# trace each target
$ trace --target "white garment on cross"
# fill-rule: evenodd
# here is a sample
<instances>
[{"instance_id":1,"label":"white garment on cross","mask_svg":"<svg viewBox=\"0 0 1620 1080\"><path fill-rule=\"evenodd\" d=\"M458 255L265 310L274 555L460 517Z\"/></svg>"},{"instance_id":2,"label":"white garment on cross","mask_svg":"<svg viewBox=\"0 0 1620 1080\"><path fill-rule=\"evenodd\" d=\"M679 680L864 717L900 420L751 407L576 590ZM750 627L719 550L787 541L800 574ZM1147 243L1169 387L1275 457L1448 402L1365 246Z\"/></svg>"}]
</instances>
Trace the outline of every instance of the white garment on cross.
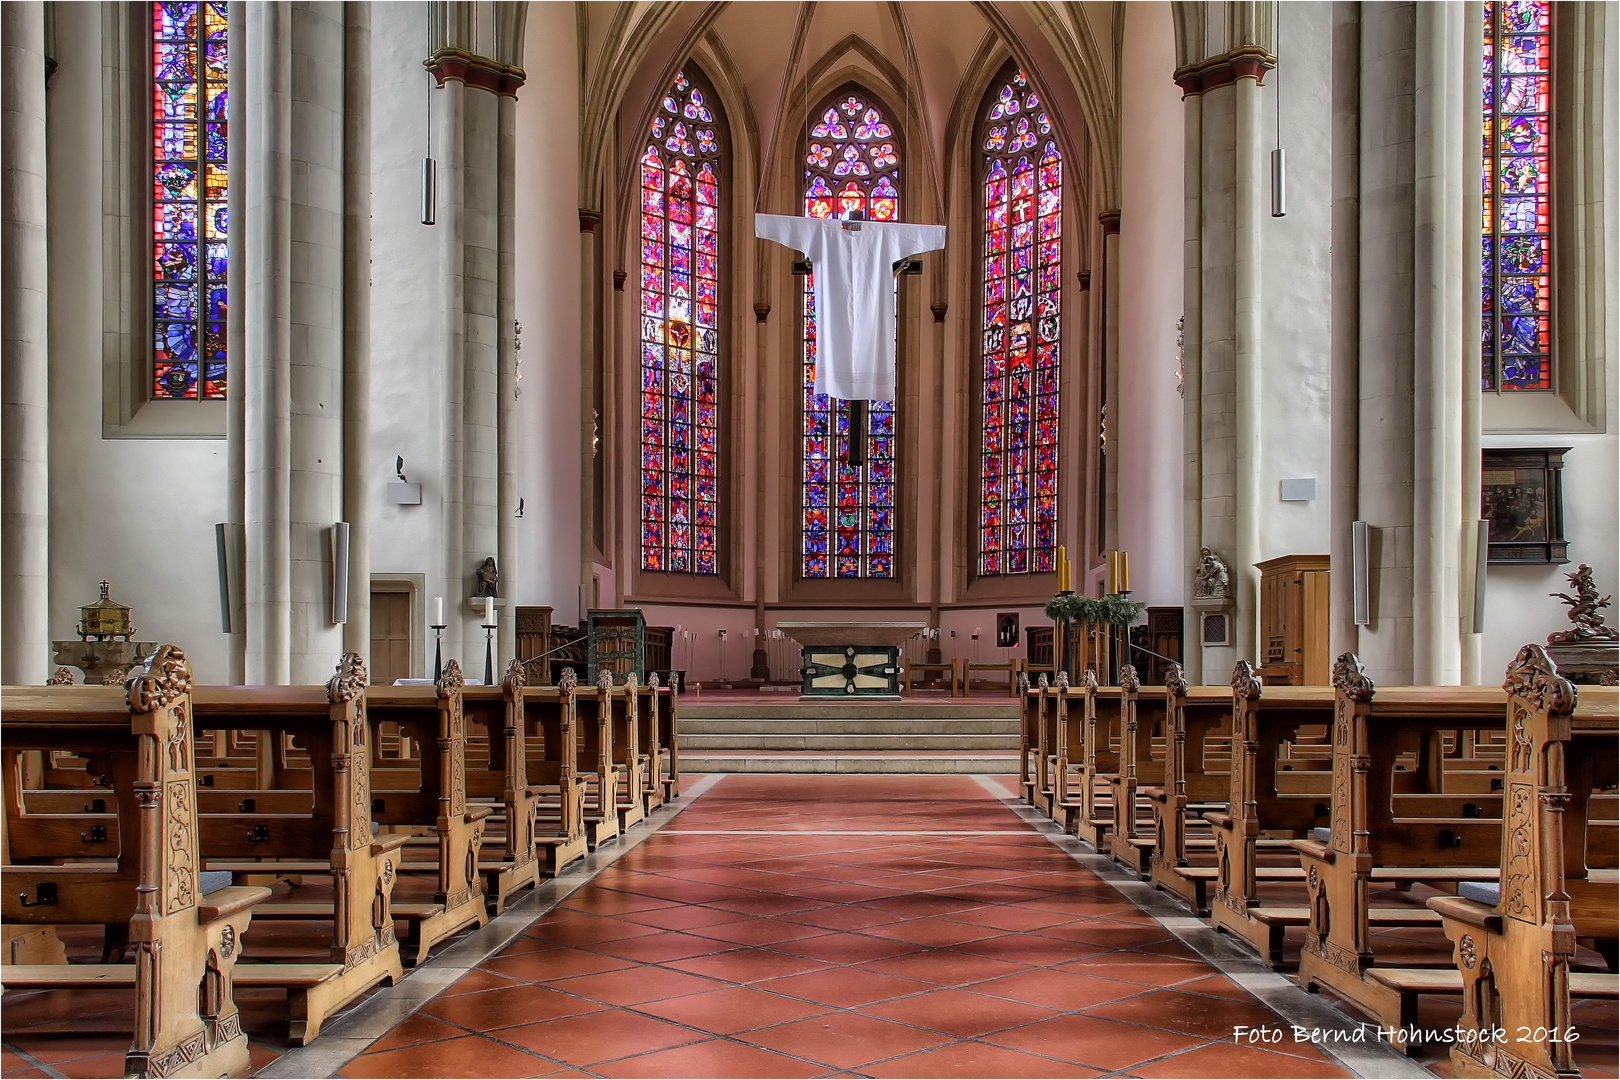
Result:
<instances>
[{"instance_id":1,"label":"white garment on cross","mask_svg":"<svg viewBox=\"0 0 1620 1080\"><path fill-rule=\"evenodd\" d=\"M886 400L895 398L894 326L895 312L892 267L898 259L944 247L946 226L862 221L857 229L845 229L846 221L756 213L756 235L804 253L812 263L817 339L814 392L846 400Z\"/></svg>"}]
</instances>

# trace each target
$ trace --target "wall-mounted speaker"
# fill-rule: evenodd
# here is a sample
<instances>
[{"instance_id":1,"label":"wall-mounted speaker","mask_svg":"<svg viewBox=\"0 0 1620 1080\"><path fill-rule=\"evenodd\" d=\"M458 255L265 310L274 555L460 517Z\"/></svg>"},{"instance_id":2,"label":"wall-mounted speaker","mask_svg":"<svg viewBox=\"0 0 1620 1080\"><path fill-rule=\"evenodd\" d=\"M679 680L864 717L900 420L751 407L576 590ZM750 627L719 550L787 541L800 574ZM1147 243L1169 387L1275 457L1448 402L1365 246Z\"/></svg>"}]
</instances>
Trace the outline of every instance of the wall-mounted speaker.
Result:
<instances>
[{"instance_id":1,"label":"wall-mounted speaker","mask_svg":"<svg viewBox=\"0 0 1620 1080\"><path fill-rule=\"evenodd\" d=\"M332 623L345 624L347 620L350 550L350 527L348 522L335 522L331 532L332 552Z\"/></svg>"},{"instance_id":2,"label":"wall-mounted speaker","mask_svg":"<svg viewBox=\"0 0 1620 1080\"><path fill-rule=\"evenodd\" d=\"M1485 614L1490 521L1486 520L1478 520L1475 524L1473 620L1472 625L1472 633L1479 634L1483 632L1485 621Z\"/></svg>"},{"instance_id":3,"label":"wall-mounted speaker","mask_svg":"<svg viewBox=\"0 0 1620 1080\"><path fill-rule=\"evenodd\" d=\"M216 556L221 622L221 631L228 634L239 632L243 629L241 613L244 599L244 577L245 539L243 526L232 523L215 523Z\"/></svg>"},{"instance_id":4,"label":"wall-mounted speaker","mask_svg":"<svg viewBox=\"0 0 1620 1080\"><path fill-rule=\"evenodd\" d=\"M1355 625L1361 626L1370 625L1370 572L1369 555L1370 529L1367 522L1358 520L1352 523L1352 592L1353 620Z\"/></svg>"}]
</instances>

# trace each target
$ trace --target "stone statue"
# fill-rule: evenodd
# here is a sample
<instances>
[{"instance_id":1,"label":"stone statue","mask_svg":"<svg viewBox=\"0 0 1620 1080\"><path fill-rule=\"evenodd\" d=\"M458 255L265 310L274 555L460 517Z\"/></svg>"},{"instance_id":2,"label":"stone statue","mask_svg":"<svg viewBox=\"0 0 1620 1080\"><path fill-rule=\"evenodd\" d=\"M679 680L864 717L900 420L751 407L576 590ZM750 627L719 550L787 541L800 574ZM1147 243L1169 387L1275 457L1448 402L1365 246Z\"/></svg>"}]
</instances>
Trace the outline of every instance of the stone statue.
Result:
<instances>
[{"instance_id":1,"label":"stone statue","mask_svg":"<svg viewBox=\"0 0 1620 1080\"><path fill-rule=\"evenodd\" d=\"M494 597L498 595L499 576L495 558L491 556L486 558L477 572L477 582L475 596L480 597Z\"/></svg>"},{"instance_id":2,"label":"stone statue","mask_svg":"<svg viewBox=\"0 0 1620 1080\"><path fill-rule=\"evenodd\" d=\"M1229 595L1229 574L1227 566L1208 546L1201 548L1200 562L1195 573L1195 598L1224 599Z\"/></svg>"},{"instance_id":3,"label":"stone statue","mask_svg":"<svg viewBox=\"0 0 1620 1080\"><path fill-rule=\"evenodd\" d=\"M1581 564L1576 571L1565 576L1575 595L1563 593L1547 594L1563 601L1568 608L1568 617L1574 626L1567 630L1549 635L1548 644L1611 641L1620 638L1620 631L1605 625L1601 609L1610 606L1611 596L1601 596L1592 580L1592 568L1586 564Z\"/></svg>"}]
</instances>

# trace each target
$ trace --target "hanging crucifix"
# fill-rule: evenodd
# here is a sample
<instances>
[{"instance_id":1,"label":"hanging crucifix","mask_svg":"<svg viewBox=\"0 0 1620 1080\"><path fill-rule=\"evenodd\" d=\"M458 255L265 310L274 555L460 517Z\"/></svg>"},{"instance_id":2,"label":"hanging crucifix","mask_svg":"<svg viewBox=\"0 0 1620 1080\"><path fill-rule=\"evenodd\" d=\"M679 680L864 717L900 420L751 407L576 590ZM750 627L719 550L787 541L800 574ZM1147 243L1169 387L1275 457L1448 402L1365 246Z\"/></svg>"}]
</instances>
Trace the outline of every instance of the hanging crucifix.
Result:
<instances>
[{"instance_id":1,"label":"hanging crucifix","mask_svg":"<svg viewBox=\"0 0 1620 1080\"><path fill-rule=\"evenodd\" d=\"M818 322L814 391L850 402L850 424L846 463L852 466L864 465L866 441L866 401L895 398L894 320L895 310L894 289L887 284L891 277L911 268L910 256L944 247L946 226L864 221L862 211L854 211L846 220L756 214L756 235L803 253L813 272L813 299Z\"/></svg>"}]
</instances>

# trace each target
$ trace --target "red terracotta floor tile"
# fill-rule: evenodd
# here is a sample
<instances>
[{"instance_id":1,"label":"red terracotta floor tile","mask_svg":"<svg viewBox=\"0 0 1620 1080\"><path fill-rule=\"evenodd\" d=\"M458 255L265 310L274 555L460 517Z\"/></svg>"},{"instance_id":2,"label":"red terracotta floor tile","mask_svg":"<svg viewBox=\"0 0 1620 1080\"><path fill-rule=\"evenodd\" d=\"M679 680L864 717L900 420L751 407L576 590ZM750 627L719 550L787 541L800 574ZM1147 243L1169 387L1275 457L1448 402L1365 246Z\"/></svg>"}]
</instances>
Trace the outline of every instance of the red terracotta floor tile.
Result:
<instances>
[{"instance_id":1,"label":"red terracotta floor tile","mask_svg":"<svg viewBox=\"0 0 1620 1080\"><path fill-rule=\"evenodd\" d=\"M1221 998L1164 990L1151 992L1089 1009L1091 1015L1179 1032L1207 1039L1230 1038L1236 1026L1261 1027L1278 1022L1276 1015L1257 1003L1233 1001Z\"/></svg>"},{"instance_id":2,"label":"red terracotta floor tile","mask_svg":"<svg viewBox=\"0 0 1620 1080\"><path fill-rule=\"evenodd\" d=\"M978 902L938 896L928 892L873 900L860 905L873 910L887 911L910 917L934 917L958 914L985 906Z\"/></svg>"},{"instance_id":3,"label":"red terracotta floor tile","mask_svg":"<svg viewBox=\"0 0 1620 1080\"><path fill-rule=\"evenodd\" d=\"M1214 969L1206 963L1133 951L1121 951L1101 954L1062 965L1059 970L1081 974L1128 981L1147 986L1169 986L1215 974Z\"/></svg>"},{"instance_id":4,"label":"red terracotta floor tile","mask_svg":"<svg viewBox=\"0 0 1620 1080\"><path fill-rule=\"evenodd\" d=\"M934 948L949 946L1001 936L1003 932L1000 928L973 925L942 919L918 919L867 928L861 932L870 935Z\"/></svg>"},{"instance_id":5,"label":"red terracotta floor tile","mask_svg":"<svg viewBox=\"0 0 1620 1080\"><path fill-rule=\"evenodd\" d=\"M884 1019L922 1027L963 1038L982 1036L986 1033L1028 1024L1057 1015L1057 1010L951 989L942 989L915 996L865 1007L859 1012Z\"/></svg>"},{"instance_id":6,"label":"red terracotta floor tile","mask_svg":"<svg viewBox=\"0 0 1620 1080\"><path fill-rule=\"evenodd\" d=\"M1192 1037L1076 1014L1071 1014L984 1037L985 1041L1023 1051L1057 1058L1108 1071L1123 1070L1139 1063L1192 1047L1202 1041Z\"/></svg>"},{"instance_id":7,"label":"red terracotta floor tile","mask_svg":"<svg viewBox=\"0 0 1620 1080\"><path fill-rule=\"evenodd\" d=\"M633 962L616 957L570 948L531 954L523 953L501 956L486 962L484 967L498 974L529 982L547 981L584 975L589 975L632 967Z\"/></svg>"},{"instance_id":8,"label":"red terracotta floor tile","mask_svg":"<svg viewBox=\"0 0 1620 1080\"><path fill-rule=\"evenodd\" d=\"M124 1071L125 1055L123 1051L81 1058L75 1060L57 1063L53 1067L58 1074L75 1080L122 1076Z\"/></svg>"},{"instance_id":9,"label":"red terracotta floor tile","mask_svg":"<svg viewBox=\"0 0 1620 1080\"><path fill-rule=\"evenodd\" d=\"M1100 951L1097 947L1030 934L1011 934L997 937L967 942L951 947L954 952L987 957L1032 966L1053 966L1095 955Z\"/></svg>"},{"instance_id":10,"label":"red terracotta floor tile","mask_svg":"<svg viewBox=\"0 0 1620 1080\"><path fill-rule=\"evenodd\" d=\"M738 1036L744 1041L836 1068L851 1069L870 1062L908 1054L950 1042L947 1036L848 1012L829 1015L751 1032Z\"/></svg>"},{"instance_id":11,"label":"red terracotta floor tile","mask_svg":"<svg viewBox=\"0 0 1620 1080\"><path fill-rule=\"evenodd\" d=\"M566 919L546 918L525 933L531 936L572 945L585 945L659 933L658 927L613 918L598 918L586 915L576 915Z\"/></svg>"},{"instance_id":12,"label":"red terracotta floor tile","mask_svg":"<svg viewBox=\"0 0 1620 1080\"><path fill-rule=\"evenodd\" d=\"M596 1002L542 986L523 985L471 994L436 999L423 1008L422 1013L471 1030L485 1032L507 1027L596 1011L604 1007Z\"/></svg>"},{"instance_id":13,"label":"red terracotta floor tile","mask_svg":"<svg viewBox=\"0 0 1620 1080\"><path fill-rule=\"evenodd\" d=\"M587 885L573 894L559 906L564 910L583 911L598 915L611 915L643 911L672 906L672 902L626 893L620 893Z\"/></svg>"},{"instance_id":14,"label":"red terracotta floor tile","mask_svg":"<svg viewBox=\"0 0 1620 1080\"><path fill-rule=\"evenodd\" d=\"M1138 1076L1148 1078L1240 1078L1261 1077L1332 1078L1352 1075L1342 1068L1326 1061L1314 1062L1260 1048L1215 1042L1154 1062L1133 1066L1133 1072Z\"/></svg>"},{"instance_id":15,"label":"red terracotta floor tile","mask_svg":"<svg viewBox=\"0 0 1620 1080\"><path fill-rule=\"evenodd\" d=\"M986 907L955 913L947 917L967 925L991 927L1010 932L1023 932L1072 922L1075 916L1017 907L999 907Z\"/></svg>"},{"instance_id":16,"label":"red terracotta floor tile","mask_svg":"<svg viewBox=\"0 0 1620 1080\"><path fill-rule=\"evenodd\" d=\"M864 965L865 969L939 985L962 986L1029 971L1028 966L980 956L940 949L925 953L916 953Z\"/></svg>"},{"instance_id":17,"label":"red terracotta floor tile","mask_svg":"<svg viewBox=\"0 0 1620 1080\"><path fill-rule=\"evenodd\" d=\"M908 942L890 940L854 933L835 933L805 939L782 942L773 946L774 950L834 964L860 964L921 951L925 947Z\"/></svg>"},{"instance_id":18,"label":"red terracotta floor tile","mask_svg":"<svg viewBox=\"0 0 1620 1080\"><path fill-rule=\"evenodd\" d=\"M707 905L720 909L758 917L769 917L809 911L829 906L826 901L780 894L761 894L756 896L733 900L720 900Z\"/></svg>"},{"instance_id":19,"label":"red terracotta floor tile","mask_svg":"<svg viewBox=\"0 0 1620 1080\"><path fill-rule=\"evenodd\" d=\"M422 1077L473 1078L532 1075L537 1072L550 1070L552 1064L539 1057L481 1036L470 1035L461 1038L361 1055L342 1068L338 1075L351 1078Z\"/></svg>"},{"instance_id":20,"label":"red terracotta floor tile","mask_svg":"<svg viewBox=\"0 0 1620 1080\"><path fill-rule=\"evenodd\" d=\"M659 935L598 944L594 947L596 951L640 963L658 963L723 952L736 947L731 943L674 932Z\"/></svg>"},{"instance_id":21,"label":"red terracotta floor tile","mask_svg":"<svg viewBox=\"0 0 1620 1080\"><path fill-rule=\"evenodd\" d=\"M461 1027L452 1026L422 1012L418 1012L403 1021L392 1030L366 1048L367 1052L378 1052L465 1036L469 1032Z\"/></svg>"},{"instance_id":22,"label":"red terracotta floor tile","mask_svg":"<svg viewBox=\"0 0 1620 1080\"><path fill-rule=\"evenodd\" d=\"M588 1067L596 1063L669 1048L705 1039L700 1033L626 1010L617 1009L560 1019L502 1030L500 1039L574 1066Z\"/></svg>"},{"instance_id":23,"label":"red terracotta floor tile","mask_svg":"<svg viewBox=\"0 0 1620 1080\"><path fill-rule=\"evenodd\" d=\"M870 883L835 882L831 883L822 882L813 886L799 888L792 890L794 895L839 903L849 903L893 897L899 893L899 889L888 885L880 886Z\"/></svg>"},{"instance_id":24,"label":"red terracotta floor tile","mask_svg":"<svg viewBox=\"0 0 1620 1080\"><path fill-rule=\"evenodd\" d=\"M1060 1010L1083 1009L1143 992L1139 985L1103 978L1091 977L1057 969L1035 969L974 985L974 992Z\"/></svg>"},{"instance_id":25,"label":"red terracotta floor tile","mask_svg":"<svg viewBox=\"0 0 1620 1080\"><path fill-rule=\"evenodd\" d=\"M605 1077L624 1078L708 1077L719 1078L790 1077L815 1077L825 1072L825 1066L805 1062L760 1048L724 1039L715 1039L597 1065L593 1071Z\"/></svg>"},{"instance_id":26,"label":"red terracotta floor tile","mask_svg":"<svg viewBox=\"0 0 1620 1080\"><path fill-rule=\"evenodd\" d=\"M1043 938L1083 943L1097 947L1092 951L1108 951L1120 949L1148 949L1171 938L1170 932L1162 927L1131 925L1107 919L1083 918L1069 923L1036 929L1030 932Z\"/></svg>"},{"instance_id":27,"label":"red terracotta floor tile","mask_svg":"<svg viewBox=\"0 0 1620 1080\"><path fill-rule=\"evenodd\" d=\"M759 984L758 988L838 1008L850 1008L930 990L929 985L914 980L896 977L860 968L832 968L826 970L767 981Z\"/></svg>"},{"instance_id":28,"label":"red terracotta floor tile","mask_svg":"<svg viewBox=\"0 0 1620 1080\"><path fill-rule=\"evenodd\" d=\"M547 984L553 988L613 1005L628 1006L715 989L722 985L713 980L662 968L638 966L633 968L560 980Z\"/></svg>"},{"instance_id":29,"label":"red terracotta floor tile","mask_svg":"<svg viewBox=\"0 0 1620 1080\"><path fill-rule=\"evenodd\" d=\"M746 918L735 913L699 906L683 906L629 914L623 917L627 921L665 929L689 931L735 923Z\"/></svg>"},{"instance_id":30,"label":"red terracotta floor tile","mask_svg":"<svg viewBox=\"0 0 1620 1080\"><path fill-rule=\"evenodd\" d=\"M638 1005L637 1011L718 1035L732 1035L738 1032L796 1021L830 1011L824 1006L739 986Z\"/></svg>"},{"instance_id":31,"label":"red terracotta floor tile","mask_svg":"<svg viewBox=\"0 0 1620 1080\"><path fill-rule=\"evenodd\" d=\"M905 1080L909 1078L980 1078L984 1077L1013 1078L1087 1078L1102 1075L1098 1071L1066 1062L1024 1053L976 1041L966 1041L904 1057L865 1066L862 1073L872 1077Z\"/></svg>"},{"instance_id":32,"label":"red terracotta floor tile","mask_svg":"<svg viewBox=\"0 0 1620 1080\"><path fill-rule=\"evenodd\" d=\"M9 1033L6 1038L12 1044L46 1066L55 1067L61 1063L93 1056L114 1054L121 1055L131 1047L131 1035L127 1032L100 1031L91 1029L74 1034L55 1034Z\"/></svg>"},{"instance_id":33,"label":"red terracotta floor tile","mask_svg":"<svg viewBox=\"0 0 1620 1080\"><path fill-rule=\"evenodd\" d=\"M731 983L748 983L826 970L830 967L824 962L763 949L745 948L714 955L667 962L666 967Z\"/></svg>"},{"instance_id":34,"label":"red terracotta floor tile","mask_svg":"<svg viewBox=\"0 0 1620 1080\"><path fill-rule=\"evenodd\" d=\"M879 911L861 907L825 907L817 910L793 913L783 916L783 920L831 930L855 930L909 920L913 916L887 911Z\"/></svg>"},{"instance_id":35,"label":"red terracotta floor tile","mask_svg":"<svg viewBox=\"0 0 1620 1080\"><path fill-rule=\"evenodd\" d=\"M1247 1003L1255 1000L1252 995L1245 991L1225 975L1214 975L1180 984L1177 989L1183 992L1213 995Z\"/></svg>"},{"instance_id":36,"label":"red terracotta floor tile","mask_svg":"<svg viewBox=\"0 0 1620 1080\"><path fill-rule=\"evenodd\" d=\"M730 943L758 946L768 945L826 934L828 930L822 927L776 919L759 919L724 912L734 920L716 925L695 927L688 931L694 935Z\"/></svg>"}]
</instances>

